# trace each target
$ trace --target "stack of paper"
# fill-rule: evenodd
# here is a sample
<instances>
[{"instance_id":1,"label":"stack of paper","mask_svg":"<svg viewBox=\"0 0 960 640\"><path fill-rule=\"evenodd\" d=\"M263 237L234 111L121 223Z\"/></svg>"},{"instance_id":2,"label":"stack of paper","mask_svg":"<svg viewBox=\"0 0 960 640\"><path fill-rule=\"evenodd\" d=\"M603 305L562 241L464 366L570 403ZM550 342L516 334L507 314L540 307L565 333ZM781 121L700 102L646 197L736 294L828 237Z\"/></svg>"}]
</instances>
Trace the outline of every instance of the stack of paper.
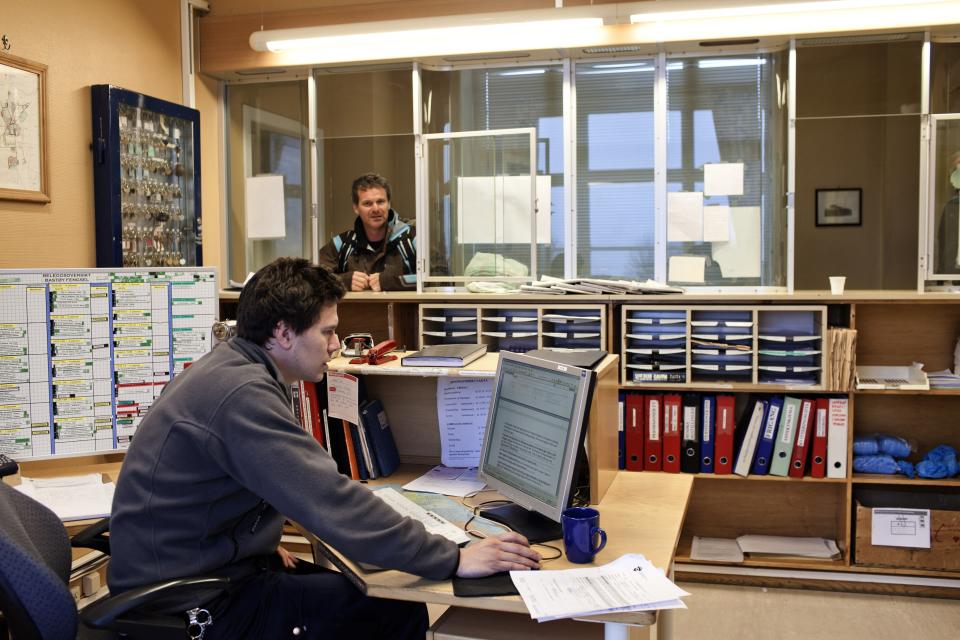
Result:
<instances>
[{"instance_id":1,"label":"stack of paper","mask_svg":"<svg viewBox=\"0 0 960 640\"><path fill-rule=\"evenodd\" d=\"M848 392L854 383L856 344L857 330L836 327L828 329L827 338L828 344L827 348L830 355L829 378L826 385L829 390Z\"/></svg>"},{"instance_id":2,"label":"stack of paper","mask_svg":"<svg viewBox=\"0 0 960 640\"><path fill-rule=\"evenodd\" d=\"M948 369L942 371L927 373L930 387L942 389L953 389L960 388L960 376L956 375Z\"/></svg>"},{"instance_id":3,"label":"stack of paper","mask_svg":"<svg viewBox=\"0 0 960 640\"><path fill-rule=\"evenodd\" d=\"M754 535L742 535L735 539L694 537L691 552L691 560L698 561L733 562L743 562L744 554L785 556L792 557L807 557L823 559L839 558L840 552L834 540L825 538Z\"/></svg>"},{"instance_id":4,"label":"stack of paper","mask_svg":"<svg viewBox=\"0 0 960 640\"><path fill-rule=\"evenodd\" d=\"M599 567L551 571L511 571L510 575L532 617L541 622L563 618L591 616L612 613L687 608L679 598L690 595L678 587L664 575L663 571L655 567L641 554L627 554L610 563Z\"/></svg>"},{"instance_id":5,"label":"stack of paper","mask_svg":"<svg viewBox=\"0 0 960 640\"><path fill-rule=\"evenodd\" d=\"M672 287L649 279L644 282L624 280L613 280L590 278L560 279L542 274L541 279L529 285L520 286L522 292L537 294L564 294L568 293L597 294L652 294L683 293L685 289L678 287Z\"/></svg>"},{"instance_id":6,"label":"stack of paper","mask_svg":"<svg viewBox=\"0 0 960 640\"><path fill-rule=\"evenodd\" d=\"M73 476L45 479L21 478L21 484L15 488L36 500L51 510L64 521L109 517L115 487L114 483L104 483L100 473L80 476Z\"/></svg>"}]
</instances>

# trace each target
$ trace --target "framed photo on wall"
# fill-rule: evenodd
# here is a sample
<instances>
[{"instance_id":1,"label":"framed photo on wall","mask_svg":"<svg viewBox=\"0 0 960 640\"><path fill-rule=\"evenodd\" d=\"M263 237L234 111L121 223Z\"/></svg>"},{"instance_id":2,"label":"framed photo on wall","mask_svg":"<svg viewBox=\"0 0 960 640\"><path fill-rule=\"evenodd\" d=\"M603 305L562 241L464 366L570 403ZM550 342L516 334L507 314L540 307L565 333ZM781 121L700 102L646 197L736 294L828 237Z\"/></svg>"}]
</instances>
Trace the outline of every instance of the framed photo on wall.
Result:
<instances>
[{"instance_id":1,"label":"framed photo on wall","mask_svg":"<svg viewBox=\"0 0 960 640\"><path fill-rule=\"evenodd\" d=\"M833 189L816 189L816 215L815 220L816 226L856 226L861 225L862 221L861 205L862 201L862 188L835 188Z\"/></svg>"},{"instance_id":2,"label":"framed photo on wall","mask_svg":"<svg viewBox=\"0 0 960 640\"><path fill-rule=\"evenodd\" d=\"M46 66L15 56L0 52L0 199L46 203L50 201L47 167L46 136Z\"/></svg>"}]
</instances>

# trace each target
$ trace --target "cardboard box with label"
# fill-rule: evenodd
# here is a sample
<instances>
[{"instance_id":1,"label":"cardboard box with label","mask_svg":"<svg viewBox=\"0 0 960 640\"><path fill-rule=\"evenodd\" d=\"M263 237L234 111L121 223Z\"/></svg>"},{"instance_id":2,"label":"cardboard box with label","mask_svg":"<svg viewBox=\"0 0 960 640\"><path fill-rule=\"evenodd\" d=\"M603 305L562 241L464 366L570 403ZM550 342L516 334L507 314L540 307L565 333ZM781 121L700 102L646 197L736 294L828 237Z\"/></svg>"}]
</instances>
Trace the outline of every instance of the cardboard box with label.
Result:
<instances>
[{"instance_id":1,"label":"cardboard box with label","mask_svg":"<svg viewBox=\"0 0 960 640\"><path fill-rule=\"evenodd\" d=\"M930 548L914 548L898 546L882 546L872 544L872 533L873 509L862 505L858 500L855 545L855 563L859 565L882 566L901 568L952 571L960 571L960 511L930 509L929 534Z\"/></svg>"}]
</instances>

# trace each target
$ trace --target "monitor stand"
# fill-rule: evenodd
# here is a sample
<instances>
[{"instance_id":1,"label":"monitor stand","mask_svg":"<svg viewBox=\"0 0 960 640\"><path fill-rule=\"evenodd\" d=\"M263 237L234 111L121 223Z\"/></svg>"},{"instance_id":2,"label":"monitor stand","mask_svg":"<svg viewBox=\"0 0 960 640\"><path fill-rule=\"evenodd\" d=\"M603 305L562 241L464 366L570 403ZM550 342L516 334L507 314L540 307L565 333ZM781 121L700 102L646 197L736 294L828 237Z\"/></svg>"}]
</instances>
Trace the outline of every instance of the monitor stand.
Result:
<instances>
[{"instance_id":1,"label":"monitor stand","mask_svg":"<svg viewBox=\"0 0 960 640\"><path fill-rule=\"evenodd\" d=\"M480 510L479 516L507 525L511 529L524 535L530 543L536 543L545 542L562 538L562 531L561 524L550 519L540 514L526 509L515 504L510 504Z\"/></svg>"}]
</instances>

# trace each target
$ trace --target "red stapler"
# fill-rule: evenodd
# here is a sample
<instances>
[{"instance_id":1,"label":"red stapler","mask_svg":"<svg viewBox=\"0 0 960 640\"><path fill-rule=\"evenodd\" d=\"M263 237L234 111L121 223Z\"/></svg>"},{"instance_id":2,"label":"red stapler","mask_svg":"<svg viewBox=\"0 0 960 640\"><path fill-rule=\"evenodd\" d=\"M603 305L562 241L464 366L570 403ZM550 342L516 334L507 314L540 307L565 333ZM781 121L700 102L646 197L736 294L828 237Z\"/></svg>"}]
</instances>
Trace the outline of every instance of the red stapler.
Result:
<instances>
[{"instance_id":1,"label":"red stapler","mask_svg":"<svg viewBox=\"0 0 960 640\"><path fill-rule=\"evenodd\" d=\"M393 340L387 340L377 344L366 351L361 357L357 357L350 360L350 364L362 364L379 365L390 361L397 360L397 356L393 355L386 355L390 352L396 349L396 342Z\"/></svg>"}]
</instances>

